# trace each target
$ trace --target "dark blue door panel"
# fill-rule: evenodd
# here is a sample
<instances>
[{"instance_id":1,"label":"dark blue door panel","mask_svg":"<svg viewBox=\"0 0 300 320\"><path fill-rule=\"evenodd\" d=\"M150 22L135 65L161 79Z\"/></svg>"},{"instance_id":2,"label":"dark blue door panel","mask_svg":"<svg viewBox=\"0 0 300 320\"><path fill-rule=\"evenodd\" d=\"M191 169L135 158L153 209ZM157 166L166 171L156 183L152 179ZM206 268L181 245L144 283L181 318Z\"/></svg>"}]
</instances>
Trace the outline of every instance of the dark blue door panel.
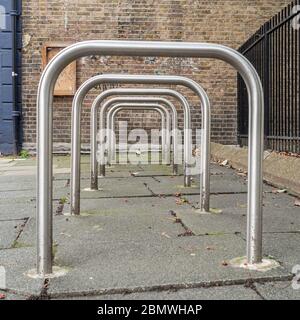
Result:
<instances>
[{"instance_id":1,"label":"dark blue door panel","mask_svg":"<svg viewBox=\"0 0 300 320\"><path fill-rule=\"evenodd\" d=\"M13 151L13 123L12 119L13 101L13 80L12 76L13 52L12 48L14 35L12 33L12 19L11 15L12 11L12 0L0 0L0 11L5 11L5 28L0 30L0 153L5 154L11 154ZM18 94L18 109L21 110L21 90L20 92L21 84L21 58L19 50L17 60L19 73L17 90ZM21 26L20 19L18 19L17 31L18 45L18 49L21 49ZM18 13L21 13L21 0L17 1L18 9Z\"/></svg>"}]
</instances>

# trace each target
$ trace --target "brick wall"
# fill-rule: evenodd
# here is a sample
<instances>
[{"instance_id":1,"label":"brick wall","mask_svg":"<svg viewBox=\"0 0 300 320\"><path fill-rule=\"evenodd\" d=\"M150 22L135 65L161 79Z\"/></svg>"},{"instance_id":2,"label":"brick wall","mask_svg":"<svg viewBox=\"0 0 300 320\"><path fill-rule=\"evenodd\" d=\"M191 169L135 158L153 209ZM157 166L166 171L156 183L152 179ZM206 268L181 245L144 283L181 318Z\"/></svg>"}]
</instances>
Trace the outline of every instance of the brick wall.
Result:
<instances>
[{"instance_id":1,"label":"brick wall","mask_svg":"<svg viewBox=\"0 0 300 320\"><path fill-rule=\"evenodd\" d=\"M165 0L124 0L23 0L23 123L25 143L34 143L36 138L36 94L41 71L41 47L47 41L70 41L74 42L91 39L166 40L213 42L237 48L268 19L291 1L287 0ZM212 104L212 141L227 144L236 144L236 73L231 67L222 62L209 59L117 57L86 57L78 60L77 83L79 85L91 76L101 73L161 74L183 75L191 78L200 83L208 93ZM56 97L54 101L54 143L70 143L70 114L72 101L72 97ZM82 117L82 143L89 143L89 119L91 103L100 89L90 91L85 101ZM192 106L193 128L199 128L201 118L200 107L197 98L190 90L179 87L179 91L186 95ZM119 117L129 119L128 126L145 125L148 129L160 127L159 121L153 121L153 117L146 117L147 121L141 117L131 117L122 112ZM179 118L182 126L182 108L178 105Z\"/></svg>"}]
</instances>

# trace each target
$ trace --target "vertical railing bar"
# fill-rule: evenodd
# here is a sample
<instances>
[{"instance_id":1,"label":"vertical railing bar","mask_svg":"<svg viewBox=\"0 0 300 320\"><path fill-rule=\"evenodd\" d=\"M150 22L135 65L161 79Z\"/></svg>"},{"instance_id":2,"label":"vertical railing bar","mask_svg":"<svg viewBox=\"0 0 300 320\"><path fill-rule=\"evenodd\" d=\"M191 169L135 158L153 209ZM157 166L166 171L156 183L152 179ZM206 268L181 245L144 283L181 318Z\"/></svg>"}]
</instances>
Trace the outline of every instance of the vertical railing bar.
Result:
<instances>
[{"instance_id":1,"label":"vertical railing bar","mask_svg":"<svg viewBox=\"0 0 300 320\"><path fill-rule=\"evenodd\" d=\"M293 119L291 115L293 108L293 104L292 93L291 89L293 81L292 78L292 47L293 43L291 37L291 29L289 24L287 24L288 28L288 40L289 44L288 49L289 47L288 60L289 60L288 65L289 78L288 85L288 103L289 107L288 122L288 131L290 139L289 138L288 147L288 151L292 152L292 150L293 140L292 142L293 136L291 131L292 127L292 123ZM288 16L290 15L291 11L291 5L288 5Z\"/></svg>"},{"instance_id":2,"label":"vertical railing bar","mask_svg":"<svg viewBox=\"0 0 300 320\"><path fill-rule=\"evenodd\" d=\"M283 109L284 95L284 70L283 66L284 62L283 55L283 43L284 39L283 34L283 29L282 25L279 29L280 35L279 42L280 46L280 50L279 79L280 83L281 81L280 88L280 102L278 112L279 110L278 118L279 116L279 136L281 137L283 134L283 129L282 131L283 125L283 118L281 115L281 110ZM282 149L283 144L282 140L280 137L279 144L279 151L281 152L283 148ZM280 17L279 21L280 23L283 19L283 9L280 13Z\"/></svg>"},{"instance_id":3,"label":"vertical railing bar","mask_svg":"<svg viewBox=\"0 0 300 320\"><path fill-rule=\"evenodd\" d=\"M276 97L275 116L275 136L278 137L279 135L279 129L278 112L279 100L280 96L279 87L279 68L280 62L279 64L280 55L279 36L279 29L276 29L276 78ZM275 142L276 144L276 150L279 150L279 140L277 137ZM279 18L279 14L277 14L275 18L275 23L277 26Z\"/></svg>"},{"instance_id":4,"label":"vertical railing bar","mask_svg":"<svg viewBox=\"0 0 300 320\"><path fill-rule=\"evenodd\" d=\"M284 89L285 87L284 100L284 105L285 105L282 111L283 111L283 130L284 136L288 136L288 129L287 131L288 123L287 121L288 119L289 106L288 101L288 91L289 71L288 65L289 59L288 57L289 53L289 48L288 31L287 24L285 24L284 29L285 47L284 54L284 58L285 80L285 84ZM284 146L283 151L287 151L287 140L284 140ZM287 7L285 7L284 10L284 19L286 19L287 15Z\"/></svg>"},{"instance_id":5,"label":"vertical railing bar","mask_svg":"<svg viewBox=\"0 0 300 320\"><path fill-rule=\"evenodd\" d=\"M272 115L270 119L271 123L271 135L274 136L274 126L275 122L274 120L275 114L274 110L275 102L275 87L276 89L275 82L275 40L275 34L273 31L272 36ZM273 17L272 20L272 25L271 27L273 28L275 24L275 17ZM275 149L274 139L272 139L272 143L271 145L272 149Z\"/></svg>"},{"instance_id":6,"label":"vertical railing bar","mask_svg":"<svg viewBox=\"0 0 300 320\"><path fill-rule=\"evenodd\" d=\"M297 34L298 32L297 41L297 46L296 44L297 52L297 77L298 85L296 90L297 92L297 118L296 116L297 122L297 126L296 132L298 137L300 137L300 47L299 49L300 43L300 32L298 29ZM300 153L300 144L298 140L297 149L297 153ZM300 5L300 0L298 0L296 4Z\"/></svg>"},{"instance_id":7,"label":"vertical railing bar","mask_svg":"<svg viewBox=\"0 0 300 320\"><path fill-rule=\"evenodd\" d=\"M264 97L265 101L265 147L268 148L268 138L270 131L269 133L270 105L271 88L270 77L270 54L269 49L270 45L269 40L269 35L267 32L269 29L269 22L268 22L264 25L263 29L264 35L264 41L262 45L263 50L262 57L261 72L263 75L263 80L265 93Z\"/></svg>"},{"instance_id":8,"label":"vertical railing bar","mask_svg":"<svg viewBox=\"0 0 300 320\"><path fill-rule=\"evenodd\" d=\"M300 125L300 119L298 119L298 113L300 113L300 107L299 103L300 99L299 100L300 90L300 82L299 77L298 66L300 66L299 59L299 52L300 52L298 47L300 44L299 38L300 36L300 32L294 29L295 37L295 84L294 88L295 92L295 127L294 134L296 138L298 135L298 125ZM295 152L299 153L300 151L300 143L297 139L295 145ZM300 4L300 0L297 0L296 4L298 5ZM298 86L299 83L299 88ZM299 135L300 137L300 132Z\"/></svg>"}]
</instances>

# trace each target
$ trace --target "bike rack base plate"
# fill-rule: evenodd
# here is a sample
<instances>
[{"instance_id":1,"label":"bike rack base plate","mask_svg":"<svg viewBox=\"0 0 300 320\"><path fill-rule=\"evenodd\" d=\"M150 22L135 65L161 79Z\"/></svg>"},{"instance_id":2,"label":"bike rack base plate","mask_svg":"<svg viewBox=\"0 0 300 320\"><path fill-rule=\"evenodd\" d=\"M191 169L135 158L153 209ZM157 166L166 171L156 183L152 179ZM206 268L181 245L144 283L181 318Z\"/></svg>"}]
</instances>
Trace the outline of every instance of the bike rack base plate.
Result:
<instances>
[{"instance_id":1,"label":"bike rack base plate","mask_svg":"<svg viewBox=\"0 0 300 320\"><path fill-rule=\"evenodd\" d=\"M273 259L267 258L263 258L261 263L257 263L251 264L247 263L247 258L245 257L239 257L232 259L229 263L229 265L236 268L240 268L247 269L253 271L258 271L265 272L276 268L280 266L278 262Z\"/></svg>"},{"instance_id":2,"label":"bike rack base plate","mask_svg":"<svg viewBox=\"0 0 300 320\"><path fill-rule=\"evenodd\" d=\"M32 269L27 272L26 273L25 275L31 278L36 279L47 278L49 279L56 278L64 276L68 273L69 270L66 268L57 266L53 266L53 272L50 274L41 275L37 273L36 269Z\"/></svg>"}]
</instances>

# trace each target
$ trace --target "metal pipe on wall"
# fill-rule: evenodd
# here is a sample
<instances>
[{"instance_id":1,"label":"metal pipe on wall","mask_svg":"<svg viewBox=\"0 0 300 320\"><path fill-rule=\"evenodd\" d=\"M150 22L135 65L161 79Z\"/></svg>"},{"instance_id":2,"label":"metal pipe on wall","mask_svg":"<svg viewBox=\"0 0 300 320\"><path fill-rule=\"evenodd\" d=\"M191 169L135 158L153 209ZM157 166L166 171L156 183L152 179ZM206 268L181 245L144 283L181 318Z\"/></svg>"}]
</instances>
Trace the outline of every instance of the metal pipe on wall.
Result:
<instances>
[{"instance_id":1,"label":"metal pipe on wall","mask_svg":"<svg viewBox=\"0 0 300 320\"><path fill-rule=\"evenodd\" d=\"M11 21L12 45L12 124L13 128L12 132L13 146L13 154L18 155L20 149L19 144L20 143L19 138L20 111L18 105L18 65L18 46L17 31L18 33L17 26L17 21L19 13L18 14L17 0L12 0Z\"/></svg>"},{"instance_id":2,"label":"metal pipe on wall","mask_svg":"<svg viewBox=\"0 0 300 320\"><path fill-rule=\"evenodd\" d=\"M44 278L48 273L52 273L52 198L53 194L52 175L52 145L53 93L55 84L59 75L69 63L81 57L91 55L143 56L188 57L213 58L225 61L235 68L242 76L246 84L249 95L250 118L249 133L250 140L249 145L248 203L247 216L247 261L251 264L262 261L262 176L264 117L264 101L261 81L255 69L247 59L235 50L218 44L206 43L136 41L92 40L74 44L60 51L49 63L42 74L39 85L37 97L37 141L38 151L37 156L38 160L37 173L37 273ZM80 114L74 114L76 123Z\"/></svg>"}]
</instances>

